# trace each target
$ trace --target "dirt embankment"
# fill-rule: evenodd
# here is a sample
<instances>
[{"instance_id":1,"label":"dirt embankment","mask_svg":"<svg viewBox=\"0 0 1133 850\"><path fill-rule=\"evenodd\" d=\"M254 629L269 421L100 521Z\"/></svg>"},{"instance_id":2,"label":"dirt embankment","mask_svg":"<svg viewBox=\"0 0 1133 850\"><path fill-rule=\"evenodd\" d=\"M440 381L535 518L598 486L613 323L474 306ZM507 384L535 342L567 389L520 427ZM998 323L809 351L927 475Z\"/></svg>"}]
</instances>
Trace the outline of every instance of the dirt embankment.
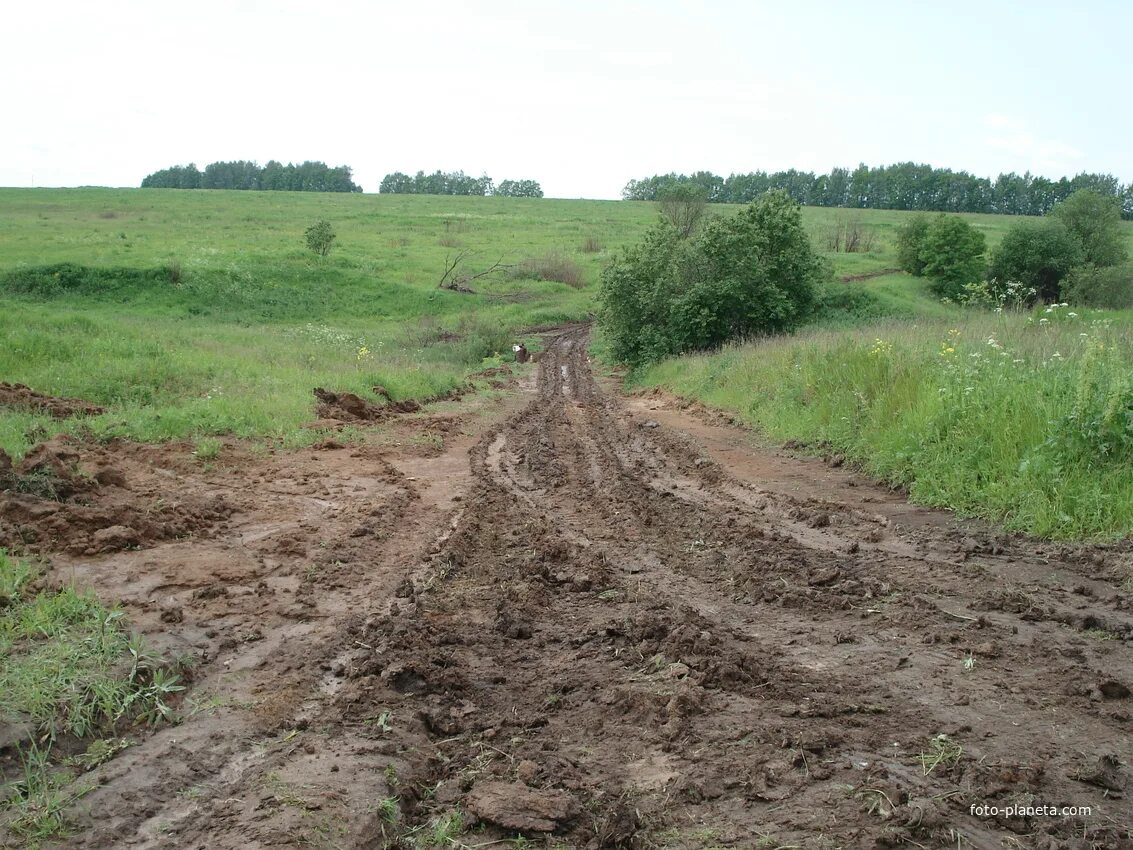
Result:
<instances>
[{"instance_id":1,"label":"dirt embankment","mask_svg":"<svg viewBox=\"0 0 1133 850\"><path fill-rule=\"evenodd\" d=\"M200 672L182 726L160 731L100 769L70 847L406 847L431 835L478 846L517 835L570 847L1132 847L1133 609L1127 550L1038 544L919 509L839 468L752 450L735 430L654 399L620 400L591 375L583 329L549 338L534 385L436 452L311 451L256 460L207 481L234 509L212 538L56 563L125 598L144 624L200 654ZM979 806L1090 806L1089 815L976 815Z\"/></svg>"},{"instance_id":2,"label":"dirt embankment","mask_svg":"<svg viewBox=\"0 0 1133 850\"><path fill-rule=\"evenodd\" d=\"M100 406L78 399L54 397L35 391L23 384L0 382L0 406L11 407L49 415L54 418L63 419L81 415L90 416L102 414L106 410Z\"/></svg>"}]
</instances>

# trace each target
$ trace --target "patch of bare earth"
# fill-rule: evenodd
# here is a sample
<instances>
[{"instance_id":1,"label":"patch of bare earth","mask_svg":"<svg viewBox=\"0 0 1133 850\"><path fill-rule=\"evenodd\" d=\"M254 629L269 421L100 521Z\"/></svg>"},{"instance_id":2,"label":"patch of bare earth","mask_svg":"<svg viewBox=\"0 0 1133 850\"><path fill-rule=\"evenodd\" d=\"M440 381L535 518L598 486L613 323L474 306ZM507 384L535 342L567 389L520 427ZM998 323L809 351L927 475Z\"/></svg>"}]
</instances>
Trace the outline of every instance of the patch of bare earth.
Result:
<instances>
[{"instance_id":1,"label":"patch of bare earth","mask_svg":"<svg viewBox=\"0 0 1133 850\"><path fill-rule=\"evenodd\" d=\"M48 415L54 418L63 419L81 415L88 416L98 415L104 412L104 408L79 399L56 397L41 393L19 383L0 382L0 407L10 407Z\"/></svg>"},{"instance_id":2,"label":"patch of bare earth","mask_svg":"<svg viewBox=\"0 0 1133 850\"><path fill-rule=\"evenodd\" d=\"M1130 788L1133 613L1128 549L1038 543L914 507L842 467L754 448L743 432L661 396L620 399L591 376L582 328L549 337L534 386L527 382L492 422L444 437L442 450L332 448L241 459L207 474L141 446L122 472L140 487L222 502L226 512L198 536L102 554L52 552L53 575L92 584L107 599L122 599L140 627L201 660L181 725L160 730L92 774L101 785L75 808L80 827L68 847L409 847L455 811L462 815L451 841L475 847L520 835L574 847L1133 847ZM1090 815L976 816L971 806L1090 806Z\"/></svg>"}]
</instances>

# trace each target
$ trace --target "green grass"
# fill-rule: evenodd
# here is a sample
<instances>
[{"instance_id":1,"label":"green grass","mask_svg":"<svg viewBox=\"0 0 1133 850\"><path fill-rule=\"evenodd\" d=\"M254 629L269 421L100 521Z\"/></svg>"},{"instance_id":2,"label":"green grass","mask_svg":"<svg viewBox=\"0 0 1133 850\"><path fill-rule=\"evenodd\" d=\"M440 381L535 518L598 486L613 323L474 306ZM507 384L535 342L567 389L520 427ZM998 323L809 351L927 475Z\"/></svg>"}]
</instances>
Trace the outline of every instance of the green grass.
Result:
<instances>
[{"instance_id":1,"label":"green grass","mask_svg":"<svg viewBox=\"0 0 1133 850\"><path fill-rule=\"evenodd\" d=\"M105 608L93 595L68 586L55 590L34 590L32 568L0 550L0 725L28 729L28 744L22 749L23 774L0 789L0 836L5 828L29 841L48 838L64 828L63 810L82 790L69 784L78 772L98 765L129 744L122 739L93 740L85 753L59 765L52 762L52 746L58 738L88 739L115 729L120 724L172 720L171 697L182 689L177 676L124 627L121 610Z\"/></svg>"},{"instance_id":2,"label":"green grass","mask_svg":"<svg viewBox=\"0 0 1133 850\"><path fill-rule=\"evenodd\" d=\"M457 839L465 829L464 818L460 810L456 809L451 811L436 815L427 823L412 833L412 846L417 850L426 850L430 848L445 848L456 845Z\"/></svg>"},{"instance_id":3,"label":"green grass","mask_svg":"<svg viewBox=\"0 0 1133 850\"><path fill-rule=\"evenodd\" d=\"M4 831L20 839L27 850L36 850L43 841L62 837L68 830L66 808L95 787L88 783L73 783L74 776L70 771L58 768L49 761L48 752L32 744L22 756L22 773L0 791L0 842L4 839Z\"/></svg>"},{"instance_id":4,"label":"green grass","mask_svg":"<svg viewBox=\"0 0 1133 850\"><path fill-rule=\"evenodd\" d=\"M104 415L59 423L40 415L10 410L0 412L0 447L19 455L38 433L87 430L100 437L126 437L146 441L231 433L243 437L267 436L299 442L311 435L299 426L314 418L312 388L317 386L369 395L371 386L384 385L396 399L433 397L458 386L481 359L511 342L500 328L458 321L454 326L464 335L456 342L409 341L403 331L384 325L345 327L320 324L242 326L223 322L180 322L122 312L115 315L63 305L48 311L42 305L15 303L0 316L0 333L9 343L0 353L0 374L52 394L84 398L108 408Z\"/></svg>"},{"instance_id":5,"label":"green grass","mask_svg":"<svg viewBox=\"0 0 1133 850\"><path fill-rule=\"evenodd\" d=\"M172 713L167 700L181 688L175 675L124 627L122 611L104 607L93 595L69 586L54 590L30 591L32 571L25 563L0 552L0 718L9 723L26 722L34 725L39 742L51 741L62 735L84 738L111 727L118 722L142 718L154 721L171 719Z\"/></svg>"},{"instance_id":6,"label":"green grass","mask_svg":"<svg viewBox=\"0 0 1133 850\"><path fill-rule=\"evenodd\" d=\"M59 432L150 441L190 439L203 462L217 457L221 434L299 446L320 438L302 425L314 419L313 387L352 391L379 402L369 389L381 384L394 399L436 397L464 383L471 372L505 357L520 328L584 319L592 312L601 268L620 247L636 241L657 215L653 204L609 201L159 190L1 189L0 199L0 380L23 382L44 393L82 398L106 407L104 415L61 422L30 412L0 408L0 448L18 457L38 440ZM1029 413L1016 423L976 417L992 436L955 426L943 411L936 340L953 325L973 344L986 332L1002 332L1028 352L1033 341L1015 318L994 319L937 301L921 280L898 273L828 286L815 327L796 338L658 366L645 380L666 382L740 411L774 435L837 444L879 475L910 487L915 497L1059 537L1081 532L1113 535L1128 527L1124 472L1106 465L1101 479L1084 467L1082 490L1054 485L1054 472L1038 473L1034 460L1013 478L990 480L1035 454L1062 426L1042 417L1067 415L1079 349L1061 341L1064 364L1044 371L1032 355L1012 378L980 378L976 392L987 395L987 411L1018 403ZM854 219L875 233L874 249L866 254L826 253L836 278L894 268L896 230L911 213L807 208L803 220L820 252L832 227ZM870 404L849 404L847 381L820 378L860 370L876 335L894 342L893 367L905 382L891 388L854 384ZM469 273L499 261L533 270L474 281L472 295L437 289L446 258L470 251ZM330 221L339 235L330 257L318 258L305 248L304 230L319 217ZM581 286L531 278L542 257L575 264L581 273ZM996 246L1016 217L965 215ZM993 447L1001 452L983 472L970 468ZM823 402L802 404L796 397L822 393ZM720 205L712 214L731 215L740 207ZM978 453L964 461L961 442ZM1123 229L1133 248L1133 222ZM853 329L886 321L877 331Z\"/></svg>"},{"instance_id":7,"label":"green grass","mask_svg":"<svg viewBox=\"0 0 1133 850\"><path fill-rule=\"evenodd\" d=\"M655 365L634 377L639 385L660 385L734 413L776 441L795 440L845 454L874 476L907 488L913 500L1003 522L1007 527L1054 538L1122 538L1133 530L1133 314L1054 308L1029 315L956 311L950 320L932 317L843 329L815 328L794 336L729 347L715 354L678 358Z\"/></svg>"},{"instance_id":8,"label":"green grass","mask_svg":"<svg viewBox=\"0 0 1133 850\"><path fill-rule=\"evenodd\" d=\"M454 388L496 352L508 354L518 328L587 318L599 271L613 246L634 239L651 214L647 207L606 202L544 202L531 200L123 190L0 190L0 339L0 380L23 382L42 392L83 398L107 407L105 415L62 423L22 411L0 410L0 447L18 456L43 435L66 431L150 441L229 434L277 439L295 446L318 436L300 426L314 418L313 386L367 394L374 385L384 386L394 399L434 397ZM475 273L502 258L509 264L557 253L577 264L583 275L583 288L510 274L474 281L474 296L436 289L446 259L469 250L468 273ZM303 230L319 216L331 221L338 233L335 251L320 259L304 247ZM601 238L604 251L582 250L589 238Z\"/></svg>"},{"instance_id":9,"label":"green grass","mask_svg":"<svg viewBox=\"0 0 1133 850\"><path fill-rule=\"evenodd\" d=\"M1 189L0 202L0 380L23 382L42 392L83 398L108 408L102 416L60 423L28 412L0 409L0 447L18 457L45 434L75 432L148 441L207 438L227 434L300 445L318 437L300 426L314 418L312 390L315 385L367 395L371 386L384 385L395 399L428 398L458 387L486 356L506 354L519 328L583 319L591 313L601 268L621 246L636 241L657 213L649 203L488 198L157 190ZM832 309L824 321L835 323L940 309L919 283L897 275L857 284L838 284L837 299L854 301L855 310ZM827 231L842 219L857 218L878 233L875 253L828 255L837 275L868 273L893 266L893 233L908 213L806 209L803 217L820 248ZM475 274L500 258L522 270L474 282L474 296L437 289L447 257L469 251L468 271ZM567 260L581 270L581 288L523 276L524 262L547 257ZM330 221L339 235L329 258L319 258L305 248L304 230L319 217ZM995 242L1006 220L992 216L972 216ZM720 206L714 214L733 214L739 207Z\"/></svg>"}]
</instances>

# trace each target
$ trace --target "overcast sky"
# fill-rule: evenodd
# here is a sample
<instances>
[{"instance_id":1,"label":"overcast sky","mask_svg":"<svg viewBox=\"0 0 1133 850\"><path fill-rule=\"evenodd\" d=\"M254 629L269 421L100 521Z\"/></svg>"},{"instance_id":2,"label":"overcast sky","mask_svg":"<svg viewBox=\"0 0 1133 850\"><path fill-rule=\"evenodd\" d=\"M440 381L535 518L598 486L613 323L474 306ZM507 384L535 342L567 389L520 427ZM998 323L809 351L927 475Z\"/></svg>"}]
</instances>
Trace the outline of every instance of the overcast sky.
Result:
<instances>
[{"instance_id":1,"label":"overcast sky","mask_svg":"<svg viewBox=\"0 0 1133 850\"><path fill-rule=\"evenodd\" d=\"M629 178L670 171L815 170L912 160L989 176L1014 169L1057 177L1085 170L1107 172L1133 182L1133 112L1124 100L1133 77L1133 2L805 2L558 2L489 0L386 2L205 2L40 1L5 5L0 68L5 128L0 133L0 186L137 185L145 174L168 165L235 159L321 160L350 166L367 193L390 171L445 170L539 180L549 197L616 198Z\"/></svg>"}]
</instances>

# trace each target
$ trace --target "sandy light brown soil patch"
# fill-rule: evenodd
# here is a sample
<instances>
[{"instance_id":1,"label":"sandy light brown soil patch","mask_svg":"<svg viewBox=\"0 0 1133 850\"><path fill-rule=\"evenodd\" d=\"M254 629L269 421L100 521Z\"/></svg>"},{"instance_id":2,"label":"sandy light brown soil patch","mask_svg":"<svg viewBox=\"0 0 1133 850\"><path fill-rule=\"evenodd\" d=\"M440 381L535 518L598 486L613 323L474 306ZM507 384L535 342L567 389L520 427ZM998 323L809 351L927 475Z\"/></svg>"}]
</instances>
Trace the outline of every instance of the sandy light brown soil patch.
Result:
<instances>
[{"instance_id":1,"label":"sandy light brown soil patch","mask_svg":"<svg viewBox=\"0 0 1133 850\"><path fill-rule=\"evenodd\" d=\"M328 448L243 458L213 470L180 469L180 492L220 494L233 511L209 535L102 555L53 554L54 576L72 576L123 602L144 631L199 658L197 682L185 699L182 725L161 729L92 774L101 786L74 808L81 828L65 843L74 847L412 847L460 813L448 846L483 846L524 835L543 847L923 847L1124 848L1133 846L1130 801L1133 617L1126 549L1038 543L913 507L844 468L754 447L745 433L660 397L621 399L591 375L584 328L549 337L536 371L495 413L429 447ZM1089 815L978 816L972 805L1090 806Z\"/></svg>"}]
</instances>

